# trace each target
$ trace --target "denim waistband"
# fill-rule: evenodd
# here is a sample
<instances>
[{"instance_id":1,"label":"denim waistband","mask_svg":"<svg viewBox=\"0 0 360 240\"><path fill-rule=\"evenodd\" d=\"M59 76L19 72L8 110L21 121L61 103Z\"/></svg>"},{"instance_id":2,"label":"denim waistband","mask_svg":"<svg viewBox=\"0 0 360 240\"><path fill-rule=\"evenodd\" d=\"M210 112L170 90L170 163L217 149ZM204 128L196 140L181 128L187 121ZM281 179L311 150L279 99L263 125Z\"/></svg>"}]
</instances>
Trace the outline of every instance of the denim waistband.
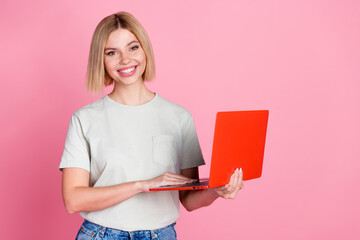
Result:
<instances>
[{"instance_id":1,"label":"denim waistband","mask_svg":"<svg viewBox=\"0 0 360 240\"><path fill-rule=\"evenodd\" d=\"M91 222L87 220L86 219L81 227L81 230L87 232L88 234L93 236L99 234L100 238L107 234L115 235L123 237L128 237L129 239L138 238L142 237L152 239L157 239L158 235L167 230L170 228L174 228L174 227L176 223L175 222L163 228L152 230L147 230L129 231L125 231L112 228L105 227Z\"/></svg>"}]
</instances>

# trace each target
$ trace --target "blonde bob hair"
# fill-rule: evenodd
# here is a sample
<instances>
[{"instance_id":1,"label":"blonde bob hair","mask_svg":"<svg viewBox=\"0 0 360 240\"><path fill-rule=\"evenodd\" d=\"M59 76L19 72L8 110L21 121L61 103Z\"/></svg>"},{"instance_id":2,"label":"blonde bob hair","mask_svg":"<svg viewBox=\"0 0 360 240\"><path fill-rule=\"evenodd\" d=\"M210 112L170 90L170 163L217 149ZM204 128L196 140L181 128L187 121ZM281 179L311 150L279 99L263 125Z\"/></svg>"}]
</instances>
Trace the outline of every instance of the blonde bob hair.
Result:
<instances>
[{"instance_id":1,"label":"blonde bob hair","mask_svg":"<svg viewBox=\"0 0 360 240\"><path fill-rule=\"evenodd\" d=\"M146 55L146 66L142 77L144 81L151 81L155 76L155 65L153 52L150 40L145 30L136 18L129 13L125 12L118 12L104 18L97 26L92 37L88 62L86 77L87 89L91 92L102 92L105 86L110 86L113 82L113 80L106 72L104 64L104 51L106 43L110 33L120 28L125 29L133 33L138 40Z\"/></svg>"}]
</instances>

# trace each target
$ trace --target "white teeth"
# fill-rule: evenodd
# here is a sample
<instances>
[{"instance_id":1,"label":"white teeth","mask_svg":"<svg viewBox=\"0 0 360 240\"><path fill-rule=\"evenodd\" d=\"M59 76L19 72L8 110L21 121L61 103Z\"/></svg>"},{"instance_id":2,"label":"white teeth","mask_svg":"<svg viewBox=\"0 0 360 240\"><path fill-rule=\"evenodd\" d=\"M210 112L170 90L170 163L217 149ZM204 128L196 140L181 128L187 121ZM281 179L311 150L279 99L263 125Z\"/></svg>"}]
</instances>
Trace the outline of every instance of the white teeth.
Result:
<instances>
[{"instance_id":1,"label":"white teeth","mask_svg":"<svg viewBox=\"0 0 360 240\"><path fill-rule=\"evenodd\" d=\"M130 73L131 72L136 68L134 67L123 71L119 71L122 73Z\"/></svg>"}]
</instances>

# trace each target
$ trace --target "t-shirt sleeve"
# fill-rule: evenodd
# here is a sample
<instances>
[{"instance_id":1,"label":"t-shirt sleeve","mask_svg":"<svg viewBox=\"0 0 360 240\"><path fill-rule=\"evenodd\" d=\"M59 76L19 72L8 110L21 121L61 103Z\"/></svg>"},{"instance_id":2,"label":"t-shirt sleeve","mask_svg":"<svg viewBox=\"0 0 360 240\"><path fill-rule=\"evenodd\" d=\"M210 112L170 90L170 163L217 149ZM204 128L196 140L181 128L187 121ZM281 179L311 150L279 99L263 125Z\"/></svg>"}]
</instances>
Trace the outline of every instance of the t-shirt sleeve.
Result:
<instances>
[{"instance_id":1,"label":"t-shirt sleeve","mask_svg":"<svg viewBox=\"0 0 360 240\"><path fill-rule=\"evenodd\" d=\"M89 144L85 137L82 125L80 120L78 116L74 113L71 118L66 138L65 145L64 149L59 168L61 170L65 168L73 167L82 168L90 172L90 153Z\"/></svg>"},{"instance_id":2,"label":"t-shirt sleeve","mask_svg":"<svg viewBox=\"0 0 360 240\"><path fill-rule=\"evenodd\" d=\"M182 137L183 143L182 154L181 169L184 169L196 167L205 164L204 160L200 146L194 122L192 117L190 113L186 113L181 116L182 127Z\"/></svg>"}]
</instances>

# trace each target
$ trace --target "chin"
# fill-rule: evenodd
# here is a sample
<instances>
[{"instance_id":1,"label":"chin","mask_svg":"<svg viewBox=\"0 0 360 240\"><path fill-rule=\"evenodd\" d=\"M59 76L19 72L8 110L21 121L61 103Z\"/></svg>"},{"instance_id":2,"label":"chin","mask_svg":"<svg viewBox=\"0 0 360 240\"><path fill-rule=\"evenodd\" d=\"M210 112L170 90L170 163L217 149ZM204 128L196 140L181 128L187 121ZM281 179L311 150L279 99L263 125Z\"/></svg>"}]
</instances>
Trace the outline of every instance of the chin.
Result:
<instances>
[{"instance_id":1,"label":"chin","mask_svg":"<svg viewBox=\"0 0 360 240\"><path fill-rule=\"evenodd\" d=\"M142 79L125 79L127 80L121 79L121 80L119 79L117 80L115 80L115 82L121 85L123 85L128 86L133 85L139 82L139 81L143 82Z\"/></svg>"}]
</instances>

